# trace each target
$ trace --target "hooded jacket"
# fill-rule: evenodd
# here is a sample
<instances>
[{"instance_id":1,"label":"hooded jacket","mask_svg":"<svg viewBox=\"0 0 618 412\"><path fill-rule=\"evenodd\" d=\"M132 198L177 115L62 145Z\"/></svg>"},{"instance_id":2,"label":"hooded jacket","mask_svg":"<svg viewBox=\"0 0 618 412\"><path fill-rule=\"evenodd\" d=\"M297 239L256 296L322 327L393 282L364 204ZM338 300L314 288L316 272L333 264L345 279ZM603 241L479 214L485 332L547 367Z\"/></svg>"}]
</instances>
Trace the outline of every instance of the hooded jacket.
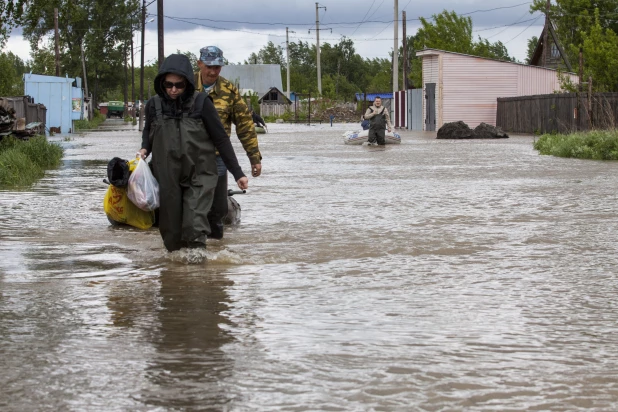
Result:
<instances>
[{"instance_id":1,"label":"hooded jacket","mask_svg":"<svg viewBox=\"0 0 618 412\"><path fill-rule=\"evenodd\" d=\"M185 55L179 54L172 54L166 58L154 80L154 90L161 99L162 103L163 114L172 117L180 117L183 112L192 109L185 104L190 101L196 89L191 63ZM236 180L245 176L240 167L228 135L223 126L211 98L206 98L201 112L201 117L208 133L225 164ZM152 150L151 124L157 117L153 97L147 103L145 109L145 123L142 136L142 148L146 150L149 155ZM184 77L186 84L186 90L175 100L170 98L162 84L167 74L174 74Z\"/></svg>"}]
</instances>

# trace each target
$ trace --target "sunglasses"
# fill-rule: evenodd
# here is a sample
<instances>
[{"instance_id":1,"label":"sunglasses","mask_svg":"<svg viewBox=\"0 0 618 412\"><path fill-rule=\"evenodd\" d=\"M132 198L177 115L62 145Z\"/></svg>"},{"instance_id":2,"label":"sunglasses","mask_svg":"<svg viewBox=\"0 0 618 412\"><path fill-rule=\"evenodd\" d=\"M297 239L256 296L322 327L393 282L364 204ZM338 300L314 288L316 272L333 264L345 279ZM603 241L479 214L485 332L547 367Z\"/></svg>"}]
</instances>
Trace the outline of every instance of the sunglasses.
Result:
<instances>
[{"instance_id":1,"label":"sunglasses","mask_svg":"<svg viewBox=\"0 0 618 412\"><path fill-rule=\"evenodd\" d=\"M174 87L176 87L176 89L184 89L186 86L186 82L184 81L174 83L174 82L173 82L166 81L162 82L163 87L167 89L171 89Z\"/></svg>"}]
</instances>

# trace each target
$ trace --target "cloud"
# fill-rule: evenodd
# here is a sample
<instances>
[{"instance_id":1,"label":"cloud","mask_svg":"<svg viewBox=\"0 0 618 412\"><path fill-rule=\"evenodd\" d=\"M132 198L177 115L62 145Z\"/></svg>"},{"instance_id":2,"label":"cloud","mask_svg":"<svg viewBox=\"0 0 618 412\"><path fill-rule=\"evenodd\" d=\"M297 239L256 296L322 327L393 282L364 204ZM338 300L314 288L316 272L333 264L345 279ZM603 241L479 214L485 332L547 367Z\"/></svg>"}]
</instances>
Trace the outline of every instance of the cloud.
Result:
<instances>
[{"instance_id":1,"label":"cloud","mask_svg":"<svg viewBox=\"0 0 618 412\"><path fill-rule=\"evenodd\" d=\"M286 26L290 31L290 42L304 41L315 45L316 37L315 27L316 13L315 0L235 0L230 7L218 7L215 14L212 7L205 7L203 2L196 0L177 0L164 3L164 45L165 55L179 50L197 53L204 45L216 45L220 47L229 61L236 63L245 61L252 52L256 53L270 41L285 48ZM398 0L399 10L406 10L408 36L414 34L420 25L418 21L419 15L428 18L445 10L468 16L473 20L474 39L480 36L492 42L500 40L505 44L510 54L521 61L526 58L527 40L534 35L539 35L543 23L542 14L529 15L530 2L518 0L496 0L489 2L482 0L444 0L433 2L414 0ZM324 0L319 3L319 8L320 34L320 43L337 43L344 36L353 40L357 53L366 58L388 58L394 42L394 0ZM150 61L157 58L157 21L147 24L145 60ZM21 57L29 59L29 48L15 30L6 47ZM148 15L156 17L157 4L156 0L147 8ZM400 43L403 35L400 22L398 38ZM136 32L136 42L140 36Z\"/></svg>"}]
</instances>

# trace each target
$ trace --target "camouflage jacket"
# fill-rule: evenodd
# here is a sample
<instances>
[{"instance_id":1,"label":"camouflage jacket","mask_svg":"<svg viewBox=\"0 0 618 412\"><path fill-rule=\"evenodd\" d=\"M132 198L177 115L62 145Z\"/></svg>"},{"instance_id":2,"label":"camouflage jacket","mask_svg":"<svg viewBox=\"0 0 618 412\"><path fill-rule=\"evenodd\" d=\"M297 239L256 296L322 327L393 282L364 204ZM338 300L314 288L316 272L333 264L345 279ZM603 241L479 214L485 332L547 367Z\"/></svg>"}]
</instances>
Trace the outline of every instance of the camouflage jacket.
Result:
<instances>
[{"instance_id":1,"label":"camouflage jacket","mask_svg":"<svg viewBox=\"0 0 618 412\"><path fill-rule=\"evenodd\" d=\"M209 94L212 98L222 123L229 137L231 137L231 126L233 122L236 127L236 134L246 152L251 164L260 164L262 158L259 149L257 136L251 114L245 102L241 96L237 88L229 81L220 75ZM195 73L195 81L197 90L202 91L203 87L200 72Z\"/></svg>"}]
</instances>

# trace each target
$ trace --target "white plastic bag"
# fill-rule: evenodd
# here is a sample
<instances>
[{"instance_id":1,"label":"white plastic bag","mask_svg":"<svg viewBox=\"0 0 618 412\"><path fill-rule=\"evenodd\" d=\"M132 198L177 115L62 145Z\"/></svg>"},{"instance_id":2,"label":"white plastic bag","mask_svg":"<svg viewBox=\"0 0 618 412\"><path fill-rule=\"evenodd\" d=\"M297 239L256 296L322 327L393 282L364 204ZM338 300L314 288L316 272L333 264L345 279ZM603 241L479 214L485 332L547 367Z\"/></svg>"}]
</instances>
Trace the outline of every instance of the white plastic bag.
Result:
<instances>
[{"instance_id":1,"label":"white plastic bag","mask_svg":"<svg viewBox=\"0 0 618 412\"><path fill-rule=\"evenodd\" d=\"M152 173L149 166L145 160L139 158L137 165L131 174L128 181L127 196L135 206L145 211L153 211L159 207L159 185Z\"/></svg>"}]
</instances>

